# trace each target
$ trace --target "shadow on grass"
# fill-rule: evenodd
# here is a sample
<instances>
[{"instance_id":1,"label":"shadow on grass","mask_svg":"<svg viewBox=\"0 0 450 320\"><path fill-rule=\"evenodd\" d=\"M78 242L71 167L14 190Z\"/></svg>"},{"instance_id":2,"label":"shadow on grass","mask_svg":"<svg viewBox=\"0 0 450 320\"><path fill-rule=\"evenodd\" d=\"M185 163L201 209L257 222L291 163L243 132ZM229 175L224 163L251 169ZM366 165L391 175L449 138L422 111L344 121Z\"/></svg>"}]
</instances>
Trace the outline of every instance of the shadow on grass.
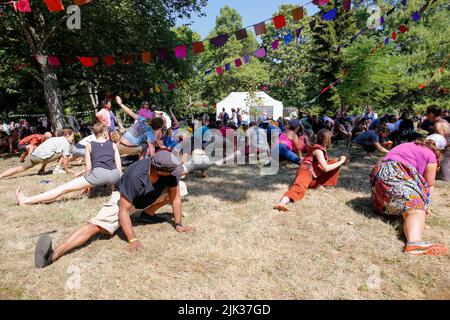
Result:
<instances>
[{"instance_id":1,"label":"shadow on grass","mask_svg":"<svg viewBox=\"0 0 450 320\"><path fill-rule=\"evenodd\" d=\"M356 213L360 214L369 219L373 219L380 220L385 223L389 225L393 226L398 234L399 240L406 241L404 234L403 227L403 218L399 216L394 216L382 215L375 213L372 207L372 201L370 197L359 197L346 202L346 205L356 212Z\"/></svg>"}]
</instances>

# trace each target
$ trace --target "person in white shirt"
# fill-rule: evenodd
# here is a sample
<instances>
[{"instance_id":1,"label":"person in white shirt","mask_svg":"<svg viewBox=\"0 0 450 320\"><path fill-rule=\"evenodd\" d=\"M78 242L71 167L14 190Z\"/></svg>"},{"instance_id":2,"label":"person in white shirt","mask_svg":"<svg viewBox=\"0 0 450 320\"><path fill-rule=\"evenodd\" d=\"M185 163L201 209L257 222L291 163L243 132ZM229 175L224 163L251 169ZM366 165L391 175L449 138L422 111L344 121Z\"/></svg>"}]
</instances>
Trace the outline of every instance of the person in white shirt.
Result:
<instances>
[{"instance_id":1,"label":"person in white shirt","mask_svg":"<svg viewBox=\"0 0 450 320\"><path fill-rule=\"evenodd\" d=\"M51 138L47 140L34 150L31 155L29 155L21 166L9 169L0 174L0 179L18 174L26 171L37 165L41 164L42 166L38 173L43 173L47 164L54 161L58 161L58 164L64 166L65 173L68 173L68 168L69 158L71 154L71 146L74 140L74 132L70 129L64 129L61 137Z\"/></svg>"}]
</instances>

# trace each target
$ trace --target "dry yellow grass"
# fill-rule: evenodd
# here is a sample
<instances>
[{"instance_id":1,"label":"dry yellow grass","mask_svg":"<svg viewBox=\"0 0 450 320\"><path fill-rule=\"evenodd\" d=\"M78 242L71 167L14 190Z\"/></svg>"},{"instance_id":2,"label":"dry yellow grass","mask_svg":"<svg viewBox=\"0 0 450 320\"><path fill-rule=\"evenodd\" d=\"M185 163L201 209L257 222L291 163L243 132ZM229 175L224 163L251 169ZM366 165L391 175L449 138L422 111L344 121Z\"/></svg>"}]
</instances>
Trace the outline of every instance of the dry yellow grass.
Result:
<instances>
[{"instance_id":1,"label":"dry yellow grass","mask_svg":"<svg viewBox=\"0 0 450 320\"><path fill-rule=\"evenodd\" d=\"M54 242L58 243L79 225L97 213L105 198L60 201L52 204L21 208L15 205L14 190L20 185L26 194L36 194L70 180L68 176L48 177L56 180L48 185L39 184L43 177L29 174L0 181L0 299L411 299L450 299L450 268L449 257L411 257L402 253L403 240L399 221L380 218L371 212L368 177L374 161L365 158L357 160L342 171L340 186L332 191L310 191L304 201L291 206L293 212L281 214L271 209L292 181L295 173L295 167L283 168L278 176L260 177L258 167L221 167L210 170L208 178L203 180L192 177L187 180L191 198L183 210L189 214L185 222L198 228L195 234L178 235L169 224L148 226L136 225L136 232L146 247L142 252L131 254L125 251L126 243L116 236L111 239L99 238L83 248L65 256L55 264L43 270L34 269L34 248L39 234L54 230ZM434 215L428 222L425 239L450 244L450 185L439 182L433 205ZM18 158L0 159L0 171L15 164ZM163 212L170 212L170 208L164 208Z\"/></svg>"}]
</instances>

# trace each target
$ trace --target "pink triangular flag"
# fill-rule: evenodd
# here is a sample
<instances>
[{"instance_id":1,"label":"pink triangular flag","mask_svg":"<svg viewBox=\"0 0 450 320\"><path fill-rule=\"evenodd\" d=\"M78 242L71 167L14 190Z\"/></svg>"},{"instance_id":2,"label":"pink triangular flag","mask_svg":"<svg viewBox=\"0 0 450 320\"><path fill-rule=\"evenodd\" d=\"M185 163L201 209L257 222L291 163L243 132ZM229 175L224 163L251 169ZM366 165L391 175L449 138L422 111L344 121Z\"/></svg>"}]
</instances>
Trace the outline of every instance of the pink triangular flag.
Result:
<instances>
[{"instance_id":1,"label":"pink triangular flag","mask_svg":"<svg viewBox=\"0 0 450 320\"><path fill-rule=\"evenodd\" d=\"M60 62L58 58L59 57L53 56L48 56L48 62L50 66L56 67L60 66Z\"/></svg>"},{"instance_id":2,"label":"pink triangular flag","mask_svg":"<svg viewBox=\"0 0 450 320\"><path fill-rule=\"evenodd\" d=\"M21 0L13 2L13 6L15 10L15 11L24 12L22 13L31 12L31 8L28 0Z\"/></svg>"},{"instance_id":3,"label":"pink triangular flag","mask_svg":"<svg viewBox=\"0 0 450 320\"><path fill-rule=\"evenodd\" d=\"M176 58L185 58L187 55L187 47L185 45L182 45L175 47L174 50Z\"/></svg>"}]
</instances>

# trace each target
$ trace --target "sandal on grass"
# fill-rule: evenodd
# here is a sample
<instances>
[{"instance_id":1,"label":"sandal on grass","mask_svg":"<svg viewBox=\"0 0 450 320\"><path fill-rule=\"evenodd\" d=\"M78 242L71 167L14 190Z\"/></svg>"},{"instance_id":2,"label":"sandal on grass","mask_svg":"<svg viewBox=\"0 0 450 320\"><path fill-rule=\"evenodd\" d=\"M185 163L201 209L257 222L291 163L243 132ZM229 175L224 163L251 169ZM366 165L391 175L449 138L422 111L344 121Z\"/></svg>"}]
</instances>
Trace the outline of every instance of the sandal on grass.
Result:
<instances>
[{"instance_id":1,"label":"sandal on grass","mask_svg":"<svg viewBox=\"0 0 450 320\"><path fill-rule=\"evenodd\" d=\"M276 206L275 205L274 209L279 211L282 212L287 212L290 210L285 206L280 204Z\"/></svg>"},{"instance_id":2,"label":"sandal on grass","mask_svg":"<svg viewBox=\"0 0 450 320\"><path fill-rule=\"evenodd\" d=\"M448 251L447 247L441 244L437 244L422 242L408 242L404 250L404 252L412 255L418 255L416 256L423 255L441 256L449 254L448 253Z\"/></svg>"}]
</instances>

